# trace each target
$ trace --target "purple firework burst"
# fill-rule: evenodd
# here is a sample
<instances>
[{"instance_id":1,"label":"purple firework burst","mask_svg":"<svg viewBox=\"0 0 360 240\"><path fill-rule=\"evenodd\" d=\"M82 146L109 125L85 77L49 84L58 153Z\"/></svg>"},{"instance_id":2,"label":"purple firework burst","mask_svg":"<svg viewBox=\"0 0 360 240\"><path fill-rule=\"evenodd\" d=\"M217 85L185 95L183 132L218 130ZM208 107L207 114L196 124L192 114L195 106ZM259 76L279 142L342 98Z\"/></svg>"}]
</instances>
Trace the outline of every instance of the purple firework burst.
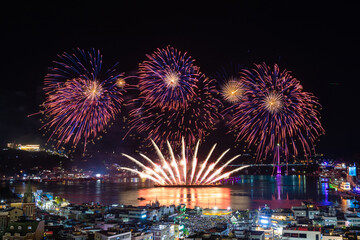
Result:
<instances>
[{"instance_id":1,"label":"purple firework burst","mask_svg":"<svg viewBox=\"0 0 360 240\"><path fill-rule=\"evenodd\" d=\"M146 103L150 105L155 105L162 108L173 109L177 109L186 107L188 103L195 95L198 79L201 74L198 67L194 66L194 61L187 53L183 53L172 47L169 46L164 49L159 49L150 55L146 55L148 59L139 65L139 86L141 93L141 97L145 99Z\"/></svg>"},{"instance_id":2,"label":"purple firework burst","mask_svg":"<svg viewBox=\"0 0 360 240\"><path fill-rule=\"evenodd\" d=\"M52 132L50 138L55 138L58 147L62 144L71 143L75 148L80 140L84 140L84 151L86 146L87 141L96 137L99 132L103 131L105 126L120 112L123 100L122 95L124 84L125 86L123 73L117 73L114 67L102 74L102 56L98 50L85 51L77 48L72 54L64 53L58 56L59 60L54 61L54 67L50 67L48 73L45 77L44 90L46 95L46 99L43 105L46 122L43 128L48 128Z\"/></svg>"},{"instance_id":3,"label":"purple firework burst","mask_svg":"<svg viewBox=\"0 0 360 240\"><path fill-rule=\"evenodd\" d=\"M291 76L290 72L285 70L281 72L275 63L273 70L264 63L255 65L254 69L242 71L240 81L246 86L243 100L235 104L233 110L231 119L228 123L230 126L230 132L234 132L238 140L245 140L248 147L255 146L257 151L257 159L264 158L269 154L276 155L276 147L279 146L287 160L290 155L297 156L300 148L306 157L314 151L315 142L319 135L323 134L324 130L319 120L320 116L319 111L321 107L316 97L311 93L303 91L303 87L298 80Z\"/></svg>"}]
</instances>

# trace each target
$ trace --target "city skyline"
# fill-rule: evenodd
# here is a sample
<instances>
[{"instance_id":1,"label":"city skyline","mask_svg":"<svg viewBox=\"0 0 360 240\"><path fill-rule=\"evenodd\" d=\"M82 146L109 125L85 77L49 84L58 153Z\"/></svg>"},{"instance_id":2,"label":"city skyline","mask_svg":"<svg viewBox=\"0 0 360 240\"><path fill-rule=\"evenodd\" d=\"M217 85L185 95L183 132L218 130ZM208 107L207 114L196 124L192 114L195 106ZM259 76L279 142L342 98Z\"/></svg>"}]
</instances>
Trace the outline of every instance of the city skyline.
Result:
<instances>
[{"instance_id":1,"label":"city skyline","mask_svg":"<svg viewBox=\"0 0 360 240\"><path fill-rule=\"evenodd\" d=\"M338 157L359 158L359 152L356 148L359 144L355 110L356 110L356 54L358 37L350 30L355 26L353 15L344 13L353 9L349 6L316 5L311 8L297 4L292 5L239 3L230 2L222 5L208 5L210 12L196 7L187 13L185 5L173 11L173 16L165 11L165 6L143 5L139 6L127 5L123 9L134 9L134 14L115 15L116 11L107 6L96 7L89 5L83 7L75 3L73 8L52 6L37 6L14 8L3 16L1 24L6 34L3 43L5 55L2 59L3 79L8 79L1 90L2 108L0 122L2 135L0 141L3 146L8 142L19 142L32 140L45 142L47 138L38 129L41 125L38 117L27 118L27 115L37 112L44 98L43 88L43 80L52 61L58 54L78 47L86 49L93 47L101 50L107 55L109 64L119 62L120 70L130 75L136 71L139 63L145 59L145 55L160 47L173 46L182 51L187 51L195 58L196 62L207 75L213 77L219 71L230 63L239 64L249 68L255 63L267 62L271 65L276 63L282 68L291 71L293 76L300 80L305 90L315 93L323 107L321 113L322 117L321 121L326 132L321 138L316 150L321 153L332 154ZM106 147L121 151L128 143L118 133L123 133L121 129L115 125L104 136L104 141L99 141L92 147L101 151L109 141L118 143ZM219 136L226 137L218 132L209 137L209 145ZM88 15L98 16L93 21L87 20ZM156 13L148 14L149 7ZM137 142L128 140L132 145ZM332 15L337 10L340 14ZM303 17L303 12L309 13ZM227 147L232 147L230 142ZM166 18L161 17L165 13Z\"/></svg>"}]
</instances>

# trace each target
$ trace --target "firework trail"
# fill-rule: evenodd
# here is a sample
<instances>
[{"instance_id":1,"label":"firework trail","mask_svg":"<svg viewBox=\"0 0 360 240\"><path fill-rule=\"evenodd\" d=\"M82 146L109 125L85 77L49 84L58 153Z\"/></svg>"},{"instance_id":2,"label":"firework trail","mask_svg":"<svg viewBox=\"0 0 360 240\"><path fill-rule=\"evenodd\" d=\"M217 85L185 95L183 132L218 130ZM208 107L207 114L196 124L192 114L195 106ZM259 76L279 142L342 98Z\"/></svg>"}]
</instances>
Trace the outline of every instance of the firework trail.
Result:
<instances>
[{"instance_id":1,"label":"firework trail","mask_svg":"<svg viewBox=\"0 0 360 240\"><path fill-rule=\"evenodd\" d=\"M216 144L211 149L205 161L203 161L200 165L197 156L200 141L197 141L191 164L187 164L187 159L185 151L185 146L184 139L182 139L181 154L179 161L175 159L171 145L167 141L170 155L169 160L163 155L160 149L154 141L152 141L152 145L153 145L162 164L158 164L143 154L139 154L151 164L153 168L146 166L136 159L126 154L121 154L125 157L129 159L144 170L140 171L125 167L119 167L121 169L139 174L141 176L149 179L160 185L168 186L177 185L206 185L213 184L222 179L229 176L233 173L249 166L244 166L222 173L225 168L241 155L237 155L226 162L221 167L217 168L217 166L220 161L230 149L229 149L222 153L220 157L214 162L209 165L208 162L215 148ZM203 174L204 168L208 168L208 170ZM211 174L208 178L209 172ZM182 171L178 170L182 168Z\"/></svg>"},{"instance_id":2,"label":"firework trail","mask_svg":"<svg viewBox=\"0 0 360 240\"><path fill-rule=\"evenodd\" d=\"M246 86L244 99L236 104L232 115L232 119L228 122L230 126L230 132L234 133L238 140L245 140L248 147L255 146L257 151L257 159L266 158L267 154L272 154L275 159L277 143L279 144L287 161L289 155L297 156L300 148L306 157L314 150L315 142L318 136L324 133L324 131L319 120L320 112L319 114L320 105L313 94L304 91L299 81L291 76L290 72L285 70L281 72L276 64L272 69L264 63L255 65L254 69L242 71L240 81Z\"/></svg>"},{"instance_id":3,"label":"firework trail","mask_svg":"<svg viewBox=\"0 0 360 240\"><path fill-rule=\"evenodd\" d=\"M139 105L130 112L131 119L130 124L131 128L129 131L134 130L138 133L143 134L145 140L153 140L161 146L165 144L165 138L174 146L180 146L182 136L189 144L194 144L198 138L203 140L215 127L221 116L218 109L222 106L220 101L215 97L219 94L215 87L215 80L208 78L200 72L198 67L194 66L192 58L171 47L159 50L147 57L150 59L140 64L139 77L139 81L140 97L134 102ZM169 70L175 72L178 79L171 84L168 83L168 74Z\"/></svg>"},{"instance_id":4,"label":"firework trail","mask_svg":"<svg viewBox=\"0 0 360 240\"><path fill-rule=\"evenodd\" d=\"M105 126L119 113L123 102L122 96L125 83L125 79L122 73L116 73L115 66L102 74L102 56L98 50L85 51L77 48L73 53L64 53L58 56L58 60L54 62L54 67L49 68L49 73L45 76L44 89L47 98L43 104L45 118L46 122L42 128L48 128L52 132L49 139L54 138L57 140L57 147L63 144L71 143L75 148L81 139L84 141L84 151L86 146L87 141L96 137L98 133L103 131Z\"/></svg>"}]
</instances>

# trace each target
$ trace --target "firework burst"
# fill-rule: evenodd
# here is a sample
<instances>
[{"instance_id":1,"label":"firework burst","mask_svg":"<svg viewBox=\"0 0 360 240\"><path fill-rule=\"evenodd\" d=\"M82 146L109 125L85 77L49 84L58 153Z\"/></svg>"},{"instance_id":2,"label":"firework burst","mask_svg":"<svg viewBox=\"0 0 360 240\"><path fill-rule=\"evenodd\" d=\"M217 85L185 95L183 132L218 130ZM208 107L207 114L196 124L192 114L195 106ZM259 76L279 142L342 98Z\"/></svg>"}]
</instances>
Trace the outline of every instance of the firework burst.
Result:
<instances>
[{"instance_id":1,"label":"firework burst","mask_svg":"<svg viewBox=\"0 0 360 240\"><path fill-rule=\"evenodd\" d=\"M215 87L215 81L206 77L205 75L199 72L199 68L193 65L193 60L185 55L175 49L169 47L163 50L159 50L150 56L152 60L146 61L140 65L140 97L133 103L138 105L130 113L131 118L130 125L130 131L134 129L137 133L144 134L145 141L152 139L161 146L165 143L165 138L174 146L180 146L182 136L190 144L194 144L198 138L202 140L214 129L221 116L218 110L222 103L216 97L218 93ZM173 70L176 69L176 72L168 72Z\"/></svg>"},{"instance_id":2,"label":"firework burst","mask_svg":"<svg viewBox=\"0 0 360 240\"><path fill-rule=\"evenodd\" d=\"M232 104L238 103L243 97L245 92L244 87L239 80L235 79L230 79L222 86L221 93L224 100Z\"/></svg>"},{"instance_id":3,"label":"firework burst","mask_svg":"<svg viewBox=\"0 0 360 240\"><path fill-rule=\"evenodd\" d=\"M186 149L184 139L181 140L181 158L176 159L174 152L169 142L167 142L169 156L166 158L154 141L151 141L155 149L160 162L159 164L143 154L139 155L149 163L150 163L151 167L145 165L136 159L126 154L121 154L132 161L142 169L142 171L125 167L120 167L120 169L136 173L140 176L151 180L158 185L165 186L183 185L192 186L198 185L203 186L213 184L222 179L230 176L230 175L247 167L246 165L227 172L223 172L226 167L232 162L237 159L240 155L237 155L226 162L220 167L216 167L225 155L230 149L227 150L220 155L212 164L210 159L215 148L216 144L212 147L205 160L201 163L199 163L197 156L199 145L199 140L197 143L191 160L189 162L186 153Z\"/></svg>"},{"instance_id":4,"label":"firework burst","mask_svg":"<svg viewBox=\"0 0 360 240\"><path fill-rule=\"evenodd\" d=\"M149 105L155 106L168 109L177 109L187 107L189 102L195 95L198 79L201 74L198 67L194 66L194 61L187 53L183 53L172 47L168 47L164 49L159 49L150 55L146 55L148 59L139 65L139 86L141 93L141 95Z\"/></svg>"},{"instance_id":5,"label":"firework burst","mask_svg":"<svg viewBox=\"0 0 360 240\"><path fill-rule=\"evenodd\" d=\"M285 70L281 72L276 64L273 70L265 64L257 65L251 70L243 70L240 81L246 85L245 95L244 100L239 102L235 107L232 115L232 119L228 122L230 126L230 132L234 132L238 140L245 140L248 146L255 146L257 151L257 159L264 158L269 154L276 155L276 145L282 149L287 160L290 155L297 156L300 148L307 157L314 149L315 141L324 131L319 120L320 112L319 114L320 105L313 94L304 91L299 81L291 76L290 72Z\"/></svg>"},{"instance_id":6,"label":"firework burst","mask_svg":"<svg viewBox=\"0 0 360 240\"><path fill-rule=\"evenodd\" d=\"M46 99L42 106L44 108L43 112L47 121L43 127L51 129L51 136L57 140L57 147L63 144L70 143L75 147L80 140L84 140L84 150L88 140L96 137L99 132L103 131L105 126L119 113L123 101L122 96L122 89L125 85L125 79L122 73L118 75L114 67L102 74L101 70L102 64L102 56L99 51L94 50L88 51L77 49L73 54L65 53L59 56L59 60L54 62L54 67L49 68L49 72L45 78L45 87ZM119 80L121 83L119 87Z\"/></svg>"}]
</instances>

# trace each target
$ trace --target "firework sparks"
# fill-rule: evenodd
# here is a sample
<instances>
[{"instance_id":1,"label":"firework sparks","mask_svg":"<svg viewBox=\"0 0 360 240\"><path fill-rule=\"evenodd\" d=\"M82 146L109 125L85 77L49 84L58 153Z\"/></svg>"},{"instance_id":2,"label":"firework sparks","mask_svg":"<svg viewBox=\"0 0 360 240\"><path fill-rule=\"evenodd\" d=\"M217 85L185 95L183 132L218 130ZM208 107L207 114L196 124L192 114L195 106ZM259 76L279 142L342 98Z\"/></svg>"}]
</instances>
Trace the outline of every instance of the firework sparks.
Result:
<instances>
[{"instance_id":1,"label":"firework sparks","mask_svg":"<svg viewBox=\"0 0 360 240\"><path fill-rule=\"evenodd\" d=\"M120 77L116 79L116 85L120 88L124 88L126 86L126 82L124 78Z\"/></svg>"},{"instance_id":2,"label":"firework sparks","mask_svg":"<svg viewBox=\"0 0 360 240\"><path fill-rule=\"evenodd\" d=\"M244 94L244 88L242 84L237 80L233 79L231 79L222 86L221 94L225 100L226 101L232 104L239 102L242 98Z\"/></svg>"},{"instance_id":3,"label":"firework sparks","mask_svg":"<svg viewBox=\"0 0 360 240\"><path fill-rule=\"evenodd\" d=\"M269 111L269 112L273 113L277 112L281 110L283 104L282 103L282 99L281 95L280 95L276 93L272 92L270 93L264 97L263 102L263 107Z\"/></svg>"},{"instance_id":4,"label":"firework sparks","mask_svg":"<svg viewBox=\"0 0 360 240\"><path fill-rule=\"evenodd\" d=\"M220 101L215 97L218 93L215 86L215 80L207 78L205 75L199 72L199 68L193 65L193 60L185 54L171 47L164 49L160 49L147 58L150 59L140 64L139 73L139 84L140 94L139 98L134 101L135 107L130 112L131 119L129 132L133 130L140 134L144 134L145 142L151 139L161 146L168 140L172 146L180 146L182 136L190 144L195 144L197 139L204 140L205 136L211 131L215 129L215 125L222 116L219 112L219 108L222 106Z\"/></svg>"},{"instance_id":5,"label":"firework sparks","mask_svg":"<svg viewBox=\"0 0 360 240\"><path fill-rule=\"evenodd\" d=\"M148 59L140 64L139 69L139 86L141 93L141 95L149 105L155 106L168 109L177 109L186 107L189 100L191 100L195 95L195 90L197 87L197 82L200 75L199 68L193 65L194 60L189 56L187 56L187 52L183 53L172 47L168 47L164 49L158 49L152 55L147 55Z\"/></svg>"},{"instance_id":6,"label":"firework sparks","mask_svg":"<svg viewBox=\"0 0 360 240\"><path fill-rule=\"evenodd\" d=\"M300 145L305 156L314 151L315 139L324 132L319 120L320 112L319 114L320 105L314 95L304 91L299 81L291 76L289 71L280 72L279 68L276 64L273 70L265 64L260 65L255 65L255 69L243 71L240 81L246 84L244 100L240 102L234 107L234 111L229 122L230 126L230 131L235 133L238 140L244 140L249 146L256 146L257 150L257 159L264 158L271 153L275 158L277 144L282 150L287 160L291 152L293 156L298 155L299 150L297 145Z\"/></svg>"},{"instance_id":7,"label":"firework sparks","mask_svg":"<svg viewBox=\"0 0 360 240\"><path fill-rule=\"evenodd\" d=\"M120 169L136 173L155 182L160 185L168 186L177 185L207 185L212 184L227 176L246 167L238 168L228 172L222 173L225 168L241 155L236 155L220 167L216 168L217 165L230 149L227 150L221 154L219 158L208 166L208 162L215 148L216 143L212 148L204 161L199 165L197 155L200 141L197 142L192 159L191 164L187 164L187 160L184 140L182 139L181 155L179 162L175 159L173 149L168 142L168 146L170 155L169 160L166 159L154 141L152 143L163 166L160 171L161 175L157 173L160 167L154 161L142 154L139 154L149 162L150 162L153 168L148 167L143 164L134 158L126 154L121 154L135 163L142 168L144 172L131 169L124 167L120 167ZM208 167L208 170L203 174L204 169ZM182 167L182 171L178 170ZM207 177L210 173L211 175Z\"/></svg>"},{"instance_id":8,"label":"firework sparks","mask_svg":"<svg viewBox=\"0 0 360 240\"><path fill-rule=\"evenodd\" d=\"M94 50L88 51L89 52L79 49L72 54L65 53L59 56L60 61L54 61L55 67L49 68L49 72L45 78L45 87L46 99L43 105L45 118L47 121L43 127L47 127L53 130L50 138L54 137L58 142L57 146L71 142L75 147L80 140L84 140L84 150L89 139L96 137L98 133L103 131L105 126L111 121L120 110L123 101L121 88L118 84L119 79L124 80L123 74L117 74L114 68L109 69L104 75L101 74L102 60L102 56L99 51Z\"/></svg>"}]
</instances>

